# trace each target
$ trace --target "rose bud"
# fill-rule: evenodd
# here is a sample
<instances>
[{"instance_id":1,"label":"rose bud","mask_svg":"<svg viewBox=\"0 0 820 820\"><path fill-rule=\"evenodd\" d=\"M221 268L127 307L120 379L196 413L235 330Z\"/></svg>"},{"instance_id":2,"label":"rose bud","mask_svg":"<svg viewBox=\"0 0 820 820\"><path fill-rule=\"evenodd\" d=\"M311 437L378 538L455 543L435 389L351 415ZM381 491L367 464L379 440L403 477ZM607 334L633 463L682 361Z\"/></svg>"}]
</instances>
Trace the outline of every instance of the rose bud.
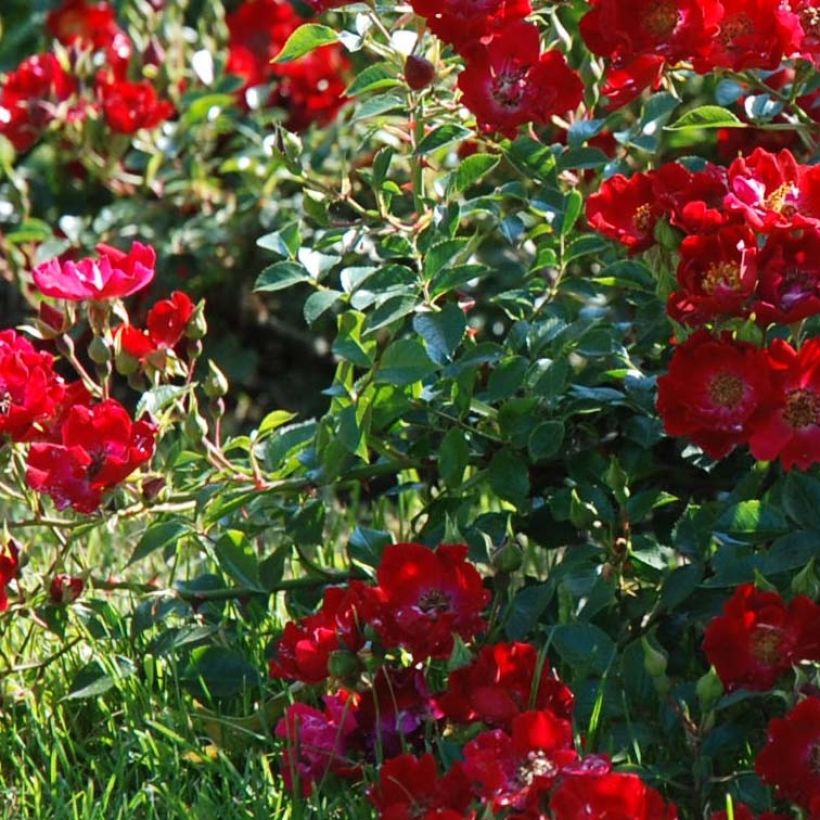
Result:
<instances>
[{"instance_id":1,"label":"rose bud","mask_svg":"<svg viewBox=\"0 0 820 820\"><path fill-rule=\"evenodd\" d=\"M427 58L411 55L406 58L404 73L405 79L409 87L413 90L419 91L430 85L435 76L435 67Z\"/></svg>"},{"instance_id":2,"label":"rose bud","mask_svg":"<svg viewBox=\"0 0 820 820\"><path fill-rule=\"evenodd\" d=\"M77 577L64 574L59 574L54 577L51 583L49 592L52 603L60 605L69 604L79 598L83 591L85 585L83 579Z\"/></svg>"}]
</instances>

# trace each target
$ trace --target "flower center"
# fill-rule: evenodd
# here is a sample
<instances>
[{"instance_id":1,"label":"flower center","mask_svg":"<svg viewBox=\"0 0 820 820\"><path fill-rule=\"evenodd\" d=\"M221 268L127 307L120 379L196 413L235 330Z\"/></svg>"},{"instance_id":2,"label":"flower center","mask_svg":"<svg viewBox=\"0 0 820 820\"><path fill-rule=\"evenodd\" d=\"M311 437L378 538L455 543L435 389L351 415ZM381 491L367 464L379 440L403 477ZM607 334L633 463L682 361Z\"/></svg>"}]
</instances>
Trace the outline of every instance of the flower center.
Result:
<instances>
[{"instance_id":1,"label":"flower center","mask_svg":"<svg viewBox=\"0 0 820 820\"><path fill-rule=\"evenodd\" d=\"M641 233L647 233L652 229L654 221L651 207L649 203L645 203L637 208L632 220L634 228Z\"/></svg>"},{"instance_id":2,"label":"flower center","mask_svg":"<svg viewBox=\"0 0 820 820\"><path fill-rule=\"evenodd\" d=\"M91 454L91 462L86 469L86 475L89 480L93 480L101 471L104 466L106 459L106 455L104 451L98 451Z\"/></svg>"},{"instance_id":3,"label":"flower center","mask_svg":"<svg viewBox=\"0 0 820 820\"><path fill-rule=\"evenodd\" d=\"M666 2L660 4L647 15L642 22L643 28L652 35L658 37L662 37L670 35L678 25L680 18L679 12L674 2Z\"/></svg>"},{"instance_id":4,"label":"flower center","mask_svg":"<svg viewBox=\"0 0 820 820\"><path fill-rule=\"evenodd\" d=\"M443 591L439 589L429 589L420 596L418 603L418 607L423 613L436 614L444 612L450 609L451 601L449 596Z\"/></svg>"},{"instance_id":5,"label":"flower center","mask_svg":"<svg viewBox=\"0 0 820 820\"><path fill-rule=\"evenodd\" d=\"M710 396L715 404L721 407L732 409L736 408L743 398L744 390L744 384L741 378L734 374L725 372L717 375L712 381L709 387Z\"/></svg>"},{"instance_id":6,"label":"flower center","mask_svg":"<svg viewBox=\"0 0 820 820\"><path fill-rule=\"evenodd\" d=\"M788 425L796 429L802 429L814 425L820 424L820 397L811 390L803 389L796 389L788 393L786 400L786 406L783 416Z\"/></svg>"},{"instance_id":7,"label":"flower center","mask_svg":"<svg viewBox=\"0 0 820 820\"><path fill-rule=\"evenodd\" d=\"M522 785L531 786L536 778L550 776L556 773L557 769L555 765L549 758L545 752L541 750L533 750L528 753L526 760L519 765L516 774L516 778Z\"/></svg>"},{"instance_id":8,"label":"flower center","mask_svg":"<svg viewBox=\"0 0 820 820\"><path fill-rule=\"evenodd\" d=\"M766 665L773 666L780 660L781 631L778 629L763 625L754 629L750 637L751 641L751 654L758 660Z\"/></svg>"},{"instance_id":9,"label":"flower center","mask_svg":"<svg viewBox=\"0 0 820 820\"><path fill-rule=\"evenodd\" d=\"M794 215L796 208L793 201L798 192L793 184L786 182L770 194L763 203L766 208L777 213L781 213L788 217Z\"/></svg>"},{"instance_id":10,"label":"flower center","mask_svg":"<svg viewBox=\"0 0 820 820\"><path fill-rule=\"evenodd\" d=\"M720 32L718 36L720 42L726 49L736 47L734 42L737 38L747 36L753 33L755 29L753 22L746 14L741 12L722 23Z\"/></svg>"},{"instance_id":11,"label":"flower center","mask_svg":"<svg viewBox=\"0 0 820 820\"><path fill-rule=\"evenodd\" d=\"M816 36L820 35L820 8L812 6L805 6L799 13L800 21L806 36Z\"/></svg>"},{"instance_id":12,"label":"flower center","mask_svg":"<svg viewBox=\"0 0 820 820\"><path fill-rule=\"evenodd\" d=\"M740 285L740 265L735 262L715 262L708 267L704 277L702 286L704 291L709 294L713 294L717 289L727 289L735 291L739 289Z\"/></svg>"},{"instance_id":13,"label":"flower center","mask_svg":"<svg viewBox=\"0 0 820 820\"><path fill-rule=\"evenodd\" d=\"M527 86L526 79L527 67L515 67L511 66L495 75L493 80L492 93L497 102L506 107L514 108L520 105L524 97Z\"/></svg>"}]
</instances>

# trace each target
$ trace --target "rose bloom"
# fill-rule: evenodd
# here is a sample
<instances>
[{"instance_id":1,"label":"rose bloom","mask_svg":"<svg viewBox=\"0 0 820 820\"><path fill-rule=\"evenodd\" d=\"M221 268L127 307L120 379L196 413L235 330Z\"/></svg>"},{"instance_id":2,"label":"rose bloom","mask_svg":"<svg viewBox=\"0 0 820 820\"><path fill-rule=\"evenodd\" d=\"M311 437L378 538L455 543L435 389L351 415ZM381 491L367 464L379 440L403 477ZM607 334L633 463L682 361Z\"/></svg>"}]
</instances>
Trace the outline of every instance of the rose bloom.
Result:
<instances>
[{"instance_id":1,"label":"rose bloom","mask_svg":"<svg viewBox=\"0 0 820 820\"><path fill-rule=\"evenodd\" d=\"M728 171L729 192L724 201L725 207L730 211L742 216L751 227L760 232L797 227L820 227L820 166L804 166L799 164L791 152L785 149L774 155L762 148L758 148L748 157L741 157L733 162Z\"/></svg>"},{"instance_id":2,"label":"rose bloom","mask_svg":"<svg viewBox=\"0 0 820 820\"><path fill-rule=\"evenodd\" d=\"M800 56L816 65L820 62L820 11L816 0L789 0L790 10L798 16L801 35L797 50Z\"/></svg>"},{"instance_id":3,"label":"rose bloom","mask_svg":"<svg viewBox=\"0 0 820 820\"><path fill-rule=\"evenodd\" d=\"M282 753L282 774L286 785L292 792L299 788L303 796L311 795L314 783L331 773L343 776L354 774L358 768L349 762L350 736L356 731L356 723L351 708L351 702L345 692L324 697L324 712L299 702L288 707L283 718L277 723L275 735L284 741Z\"/></svg>"},{"instance_id":4,"label":"rose bloom","mask_svg":"<svg viewBox=\"0 0 820 820\"><path fill-rule=\"evenodd\" d=\"M619 242L627 248L630 254L636 254L649 248L655 243L654 229L663 211L656 194L652 175L639 172L628 178L619 174L604 180L599 189L586 200L586 217L589 224L596 231Z\"/></svg>"},{"instance_id":5,"label":"rose bloom","mask_svg":"<svg viewBox=\"0 0 820 820\"><path fill-rule=\"evenodd\" d=\"M491 597L475 567L467 561L468 548L464 545L441 544L435 551L417 542L387 546L377 571L383 606L372 622L385 647L403 646L409 649L417 661L429 657L446 658L453 649L453 632L468 640L486 628L486 623L481 614Z\"/></svg>"},{"instance_id":6,"label":"rose bloom","mask_svg":"<svg viewBox=\"0 0 820 820\"><path fill-rule=\"evenodd\" d=\"M611 772L603 775L570 776L563 779L554 791L550 800L551 820L579 820L583 818L605 818L609 820L677 820L677 809L673 804L665 802L661 794L646 784L635 774Z\"/></svg>"},{"instance_id":7,"label":"rose bloom","mask_svg":"<svg viewBox=\"0 0 820 820\"><path fill-rule=\"evenodd\" d=\"M715 233L703 235L698 234L685 237L680 248L680 262L676 273L680 290L670 296L668 310L671 317L677 321L692 325L700 325L719 316L745 316L748 312L748 304L757 283L756 267L757 249L755 234L745 226L729 225Z\"/></svg>"},{"instance_id":8,"label":"rose bloom","mask_svg":"<svg viewBox=\"0 0 820 820\"><path fill-rule=\"evenodd\" d=\"M820 313L820 228L809 228L802 230L771 233L760 255L758 266L759 281L754 309L758 323L764 326L771 324L792 324Z\"/></svg>"},{"instance_id":9,"label":"rose bloom","mask_svg":"<svg viewBox=\"0 0 820 820\"><path fill-rule=\"evenodd\" d=\"M557 678L547 662L539 665L538 651L533 645L525 643L502 643L483 647L477 658L469 665L450 672L447 691L439 699L439 704L450 720L460 723L479 721L508 729L514 716L529 709L548 710L563 719L571 719L573 711L574 696L571 690Z\"/></svg>"},{"instance_id":10,"label":"rose bloom","mask_svg":"<svg viewBox=\"0 0 820 820\"><path fill-rule=\"evenodd\" d=\"M35 286L46 296L73 301L113 299L131 295L149 284L154 277L156 257L154 249L135 241L128 253L104 244L96 246L100 255L98 259L86 258L79 262L67 261L62 263L57 259L50 260L34 268L33 275Z\"/></svg>"},{"instance_id":11,"label":"rose bloom","mask_svg":"<svg viewBox=\"0 0 820 820\"><path fill-rule=\"evenodd\" d=\"M8 609L8 596L6 588L10 581L16 577L19 570L19 545L11 538L0 550L0 613Z\"/></svg>"},{"instance_id":12,"label":"rose bloom","mask_svg":"<svg viewBox=\"0 0 820 820\"><path fill-rule=\"evenodd\" d=\"M125 409L115 400L109 399L91 406L74 406L69 409L59 431L59 439L54 442L36 442L30 447L26 480L31 489L48 494L59 510L71 506L78 512L91 513L99 507L103 493L117 485L141 465L150 460L154 451L156 430L155 425L143 420L133 422Z\"/></svg>"},{"instance_id":13,"label":"rose bloom","mask_svg":"<svg viewBox=\"0 0 820 820\"><path fill-rule=\"evenodd\" d=\"M33 55L22 61L16 69L7 75L0 93L0 133L6 137L18 151L28 150L36 142L52 120L57 116L59 106L67 101L76 90L76 82L64 70L55 55L47 53Z\"/></svg>"},{"instance_id":14,"label":"rose bloom","mask_svg":"<svg viewBox=\"0 0 820 820\"><path fill-rule=\"evenodd\" d=\"M682 344L676 347L667 374L659 378L657 406L668 435L689 437L714 459L723 458L737 445L747 440L751 418L760 407L773 398L769 362L765 352L746 342L734 341L726 334L716 339L704 331L698 331Z\"/></svg>"},{"instance_id":15,"label":"rose bloom","mask_svg":"<svg viewBox=\"0 0 820 820\"><path fill-rule=\"evenodd\" d=\"M571 722L557 717L551 711L527 711L513 718L510 735L501 729L483 732L464 746L464 768L467 775L475 784L475 791L487 805L499 812L508 807L518 810L528 810L537 816L563 766L571 763L577 758L572 743L573 739Z\"/></svg>"},{"instance_id":16,"label":"rose bloom","mask_svg":"<svg viewBox=\"0 0 820 820\"><path fill-rule=\"evenodd\" d=\"M8 436L15 441L25 440L37 435L38 430L56 413L65 393L65 386L62 379L53 370L54 358L50 353L36 351L31 343L12 329L0 331L0 436Z\"/></svg>"},{"instance_id":17,"label":"rose bloom","mask_svg":"<svg viewBox=\"0 0 820 820\"><path fill-rule=\"evenodd\" d=\"M769 721L767 743L757 756L755 767L757 772L764 781L775 788L780 798L794 802L807 809L811 808L813 818L815 809L820 809L817 798L820 793L820 768L817 763L820 758L820 697L810 696L797 705L783 718L776 718Z\"/></svg>"},{"instance_id":18,"label":"rose bloom","mask_svg":"<svg viewBox=\"0 0 820 820\"><path fill-rule=\"evenodd\" d=\"M797 351L781 339L775 339L767 351L769 366L772 372L774 388L772 401L759 409L750 423L749 446L755 458L766 462L778 457L786 471L795 466L805 470L820 460L820 338L811 338Z\"/></svg>"},{"instance_id":19,"label":"rose bloom","mask_svg":"<svg viewBox=\"0 0 820 820\"><path fill-rule=\"evenodd\" d=\"M98 49L108 47L120 30L116 22L115 12L112 6L107 2L90 3L85 0L65 0L62 4L48 13L46 20L46 26L49 33L66 46L74 43L89 44Z\"/></svg>"},{"instance_id":20,"label":"rose bloom","mask_svg":"<svg viewBox=\"0 0 820 820\"><path fill-rule=\"evenodd\" d=\"M432 754L427 753L418 758L411 754L402 754L384 761L379 771L379 781L369 792L370 799L382 820L409 820L414 817L420 820L468 820L475 817L475 813L467 811L472 798L469 782L460 763L456 763L445 775L439 776L435 759Z\"/></svg>"},{"instance_id":21,"label":"rose bloom","mask_svg":"<svg viewBox=\"0 0 820 820\"><path fill-rule=\"evenodd\" d=\"M143 128L152 128L174 115L175 111L173 104L169 101L160 99L154 86L147 80L132 82L109 76L97 76L97 93L100 99L104 116L107 124L115 133L132 134Z\"/></svg>"},{"instance_id":22,"label":"rose bloom","mask_svg":"<svg viewBox=\"0 0 820 820\"><path fill-rule=\"evenodd\" d=\"M184 292L174 291L170 298L158 301L148 312L146 332L130 325L120 325L114 331L120 349L139 361L144 362L157 353L161 354L174 348L180 341L195 310L194 304ZM160 355L157 367L163 367L164 357Z\"/></svg>"},{"instance_id":23,"label":"rose bloom","mask_svg":"<svg viewBox=\"0 0 820 820\"><path fill-rule=\"evenodd\" d=\"M583 85L578 75L569 68L563 55L554 49L541 54L539 31L535 25L517 21L509 25L486 45L479 43L467 54L467 65L458 78L458 86L462 93L462 102L475 115L480 129L489 132L497 131L512 138L520 125L530 122L546 124L554 114L563 114L579 105L583 96Z\"/></svg>"},{"instance_id":24,"label":"rose bloom","mask_svg":"<svg viewBox=\"0 0 820 820\"><path fill-rule=\"evenodd\" d=\"M532 12L530 0L410 0L414 10L419 15L426 18L428 27L437 37L459 49L464 47L471 48L482 39L500 35L513 22L522 20Z\"/></svg>"},{"instance_id":25,"label":"rose bloom","mask_svg":"<svg viewBox=\"0 0 820 820\"><path fill-rule=\"evenodd\" d=\"M608 66L605 75L605 81L601 91L603 97L607 99L606 110L611 111L616 110L628 104L637 98L642 92L651 87L654 91L660 88L663 73L666 63L663 57L655 54L642 54L627 63L614 66Z\"/></svg>"},{"instance_id":26,"label":"rose bloom","mask_svg":"<svg viewBox=\"0 0 820 820\"><path fill-rule=\"evenodd\" d=\"M660 168L658 174L665 189L659 192L669 216L670 224L688 234L702 233L706 234L720 229L732 221L734 217L724 210L723 201L728 192L726 169L708 162L702 171L692 172L679 163L670 163ZM677 166L674 178L663 176L669 165Z\"/></svg>"},{"instance_id":27,"label":"rose bloom","mask_svg":"<svg viewBox=\"0 0 820 820\"><path fill-rule=\"evenodd\" d=\"M740 688L762 691L771 689L781 675L802 660L820 660L820 607L805 596L797 596L787 607L779 593L756 589L751 583L739 586L724 606L723 614L712 619L705 632L703 649L725 687L730 691Z\"/></svg>"}]
</instances>

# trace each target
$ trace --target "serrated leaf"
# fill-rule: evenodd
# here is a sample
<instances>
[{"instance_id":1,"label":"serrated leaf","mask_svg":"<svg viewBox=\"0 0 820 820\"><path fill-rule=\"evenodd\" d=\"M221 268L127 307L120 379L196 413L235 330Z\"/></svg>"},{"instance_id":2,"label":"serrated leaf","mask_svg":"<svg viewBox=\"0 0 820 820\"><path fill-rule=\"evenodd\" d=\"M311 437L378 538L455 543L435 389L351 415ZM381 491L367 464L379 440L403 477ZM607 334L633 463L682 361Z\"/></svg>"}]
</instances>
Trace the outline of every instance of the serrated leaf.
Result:
<instances>
[{"instance_id":1,"label":"serrated leaf","mask_svg":"<svg viewBox=\"0 0 820 820\"><path fill-rule=\"evenodd\" d=\"M187 386L167 385L162 385L146 391L141 397L135 409L135 418L138 418L145 413L155 416L173 403L176 399L189 392L191 388Z\"/></svg>"},{"instance_id":2,"label":"serrated leaf","mask_svg":"<svg viewBox=\"0 0 820 820\"><path fill-rule=\"evenodd\" d=\"M236 530L227 530L217 541L214 550L218 562L222 570L241 586L254 590L262 591L259 573L258 559L249 540L243 532Z\"/></svg>"},{"instance_id":3,"label":"serrated leaf","mask_svg":"<svg viewBox=\"0 0 820 820\"><path fill-rule=\"evenodd\" d=\"M469 156L462 161L457 169L450 176L447 186L447 195L452 196L465 191L479 180L483 176L499 164L500 156L480 153Z\"/></svg>"},{"instance_id":4,"label":"serrated leaf","mask_svg":"<svg viewBox=\"0 0 820 820\"><path fill-rule=\"evenodd\" d=\"M413 320L413 327L424 340L428 352L433 361L443 365L451 361L452 357L462 340L466 332L467 323L463 310L453 303L448 303L440 312L418 313Z\"/></svg>"},{"instance_id":5,"label":"serrated leaf","mask_svg":"<svg viewBox=\"0 0 820 820\"><path fill-rule=\"evenodd\" d=\"M563 422L557 421L548 421L540 424L530 434L528 442L528 451L531 458L534 462L545 460L554 456L560 451L564 441L565 429Z\"/></svg>"},{"instance_id":6,"label":"serrated leaf","mask_svg":"<svg viewBox=\"0 0 820 820\"><path fill-rule=\"evenodd\" d=\"M298 283L310 281L311 277L303 266L295 262L283 261L265 268L257 279L254 288L255 292L272 292L288 288Z\"/></svg>"},{"instance_id":7,"label":"serrated leaf","mask_svg":"<svg viewBox=\"0 0 820 820\"><path fill-rule=\"evenodd\" d=\"M409 385L422 380L436 371L437 367L428 355L421 342L411 339L403 339L395 342L386 349L379 364L375 377L375 383L390 384L401 387Z\"/></svg>"},{"instance_id":8,"label":"serrated leaf","mask_svg":"<svg viewBox=\"0 0 820 820\"><path fill-rule=\"evenodd\" d=\"M279 53L271 62L280 64L291 62L303 56L320 47L338 42L339 37L335 30L327 26L307 23L301 26L292 33Z\"/></svg>"},{"instance_id":9,"label":"serrated leaf","mask_svg":"<svg viewBox=\"0 0 820 820\"><path fill-rule=\"evenodd\" d=\"M389 63L384 62L369 66L360 72L350 84L345 92L345 96L351 97L361 95L365 93L386 88L402 85L402 81L397 76L395 70Z\"/></svg>"},{"instance_id":10,"label":"serrated leaf","mask_svg":"<svg viewBox=\"0 0 820 820\"><path fill-rule=\"evenodd\" d=\"M177 521L166 521L152 524L147 527L137 544L128 562L129 566L174 542L190 532L190 526L187 522Z\"/></svg>"},{"instance_id":11,"label":"serrated leaf","mask_svg":"<svg viewBox=\"0 0 820 820\"><path fill-rule=\"evenodd\" d=\"M710 105L704 105L689 111L671 125L665 127L666 130L706 129L725 128L747 128L747 124L739 120L737 116L727 109L720 106Z\"/></svg>"},{"instance_id":12,"label":"serrated leaf","mask_svg":"<svg viewBox=\"0 0 820 820\"><path fill-rule=\"evenodd\" d=\"M341 292L333 290L322 290L314 293L306 300L303 310L303 314L306 322L310 325L314 323L317 319L334 305L343 295Z\"/></svg>"},{"instance_id":13,"label":"serrated leaf","mask_svg":"<svg viewBox=\"0 0 820 820\"><path fill-rule=\"evenodd\" d=\"M425 136L417 145L414 153L419 156L426 154L439 149L456 141L465 139L471 135L472 131L462 126L454 124L449 124L438 127Z\"/></svg>"}]
</instances>

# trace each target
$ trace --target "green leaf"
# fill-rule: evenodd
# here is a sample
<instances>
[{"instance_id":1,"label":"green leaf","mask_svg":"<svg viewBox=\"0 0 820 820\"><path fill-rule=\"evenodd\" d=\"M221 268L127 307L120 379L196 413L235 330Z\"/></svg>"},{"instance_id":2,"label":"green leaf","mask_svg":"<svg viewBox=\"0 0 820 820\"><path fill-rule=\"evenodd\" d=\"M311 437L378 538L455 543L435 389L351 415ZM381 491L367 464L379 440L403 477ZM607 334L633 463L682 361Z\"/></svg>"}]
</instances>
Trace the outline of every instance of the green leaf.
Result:
<instances>
[{"instance_id":1,"label":"green leaf","mask_svg":"<svg viewBox=\"0 0 820 820\"><path fill-rule=\"evenodd\" d=\"M488 475L491 488L501 498L518 505L525 501L530 491L530 484L527 464L519 455L509 450L499 450L491 460L488 470Z\"/></svg>"},{"instance_id":2,"label":"green leaf","mask_svg":"<svg viewBox=\"0 0 820 820\"><path fill-rule=\"evenodd\" d=\"M403 339L395 342L386 349L381 359L375 378L375 382L381 384L390 384L401 387L409 385L422 380L436 371L437 367L428 355L420 341L408 339Z\"/></svg>"},{"instance_id":3,"label":"green leaf","mask_svg":"<svg viewBox=\"0 0 820 820\"><path fill-rule=\"evenodd\" d=\"M286 257L295 258L297 252L301 243L301 236L298 222L294 221L285 226L278 231L267 234L259 238L256 243L258 247L275 252L281 256Z\"/></svg>"},{"instance_id":4,"label":"green leaf","mask_svg":"<svg viewBox=\"0 0 820 820\"><path fill-rule=\"evenodd\" d=\"M246 535L242 532L237 530L227 530L218 540L214 549L217 560L222 570L241 586L254 590L263 591L259 575L258 559L252 546Z\"/></svg>"},{"instance_id":5,"label":"green leaf","mask_svg":"<svg viewBox=\"0 0 820 820\"><path fill-rule=\"evenodd\" d=\"M78 700L96 697L110 690L117 681L132 676L137 671L133 662L123 657L118 656L113 659L117 670L111 672L107 671L95 660L82 668L74 677L69 694L64 697L62 701Z\"/></svg>"},{"instance_id":6,"label":"green leaf","mask_svg":"<svg viewBox=\"0 0 820 820\"><path fill-rule=\"evenodd\" d=\"M720 106L710 105L698 107L687 112L673 124L665 127L665 130L705 129L726 128L747 128L747 124L739 120L737 116L727 109Z\"/></svg>"},{"instance_id":7,"label":"green leaf","mask_svg":"<svg viewBox=\"0 0 820 820\"><path fill-rule=\"evenodd\" d=\"M791 471L786 477L783 488L782 501L784 509L788 516L803 528L820 530L820 479L806 473Z\"/></svg>"},{"instance_id":8,"label":"green leaf","mask_svg":"<svg viewBox=\"0 0 820 820\"><path fill-rule=\"evenodd\" d=\"M693 564L675 569L666 579L661 590L660 602L667 609L674 609L686 600L697 588L702 581L704 572L702 566L698 564Z\"/></svg>"},{"instance_id":9,"label":"green leaf","mask_svg":"<svg viewBox=\"0 0 820 820\"><path fill-rule=\"evenodd\" d=\"M549 604L553 595L554 585L545 583L525 587L515 594L505 626L505 632L508 639L513 641L524 640L530 636L539 619Z\"/></svg>"},{"instance_id":10,"label":"green leaf","mask_svg":"<svg viewBox=\"0 0 820 820\"><path fill-rule=\"evenodd\" d=\"M552 644L565 662L572 668L574 674L580 675L579 670L588 670L593 673L602 674L607 670L616 652L615 643L601 628L589 623L573 623L556 626L552 634Z\"/></svg>"},{"instance_id":11,"label":"green leaf","mask_svg":"<svg viewBox=\"0 0 820 820\"><path fill-rule=\"evenodd\" d=\"M165 521L154 523L148 526L139 540L128 562L129 566L143 559L152 553L167 546L172 543L176 542L185 535L191 532L190 526L187 522L179 521Z\"/></svg>"},{"instance_id":12,"label":"green leaf","mask_svg":"<svg viewBox=\"0 0 820 820\"><path fill-rule=\"evenodd\" d=\"M191 662L183 673L183 680L198 693L202 687L213 696L220 698L228 698L238 695L243 689L259 684L260 674L256 667L248 662L244 656L235 651L223 647L209 646L196 648L192 653Z\"/></svg>"},{"instance_id":13,"label":"green leaf","mask_svg":"<svg viewBox=\"0 0 820 820\"><path fill-rule=\"evenodd\" d=\"M736 540L751 542L759 542L766 541L786 533L791 529L779 509L765 504L758 500L748 500L732 506L721 515L715 526L716 531Z\"/></svg>"},{"instance_id":14,"label":"green leaf","mask_svg":"<svg viewBox=\"0 0 820 820\"><path fill-rule=\"evenodd\" d=\"M350 537L348 551L351 558L367 566L376 568L381 561L383 552L386 546L392 543L392 538L389 532L361 527L356 528Z\"/></svg>"},{"instance_id":15,"label":"green leaf","mask_svg":"<svg viewBox=\"0 0 820 820\"><path fill-rule=\"evenodd\" d=\"M295 30L288 39L282 49L272 62L281 64L291 62L322 46L338 42L339 38L337 32L330 27L318 24L304 24Z\"/></svg>"},{"instance_id":16,"label":"green leaf","mask_svg":"<svg viewBox=\"0 0 820 820\"><path fill-rule=\"evenodd\" d=\"M447 486L452 489L457 489L462 481L464 472L467 466L469 457L469 448L464 431L457 427L453 427L445 434L440 447L438 457L438 466L441 477Z\"/></svg>"},{"instance_id":17,"label":"green leaf","mask_svg":"<svg viewBox=\"0 0 820 820\"><path fill-rule=\"evenodd\" d=\"M187 386L167 385L162 385L146 391L140 398L135 409L135 418L138 418L145 413L155 416L160 412L172 404L176 399L189 392L191 388Z\"/></svg>"},{"instance_id":18,"label":"green leaf","mask_svg":"<svg viewBox=\"0 0 820 820\"><path fill-rule=\"evenodd\" d=\"M255 292L272 292L288 288L298 283L310 281L311 277L303 266L295 262L283 261L265 268L257 279L254 288Z\"/></svg>"},{"instance_id":19,"label":"green leaf","mask_svg":"<svg viewBox=\"0 0 820 820\"><path fill-rule=\"evenodd\" d=\"M496 155L484 154L480 153L469 156L462 161L457 169L449 177L446 190L448 198L465 191L474 184L483 176L498 165L500 157Z\"/></svg>"},{"instance_id":20,"label":"green leaf","mask_svg":"<svg viewBox=\"0 0 820 820\"><path fill-rule=\"evenodd\" d=\"M390 63L382 62L367 67L358 74L345 91L345 96L351 97L361 95L365 93L386 88L402 85L403 83L397 76L395 70Z\"/></svg>"},{"instance_id":21,"label":"green leaf","mask_svg":"<svg viewBox=\"0 0 820 820\"><path fill-rule=\"evenodd\" d=\"M424 340L428 352L433 361L441 365L449 363L465 334L467 325L464 312L457 304L450 302L440 312L418 313L413 320L413 328Z\"/></svg>"},{"instance_id":22,"label":"green leaf","mask_svg":"<svg viewBox=\"0 0 820 820\"><path fill-rule=\"evenodd\" d=\"M290 421L298 415L292 412L281 410L277 410L269 413L264 417L258 428L258 436L262 436L272 432Z\"/></svg>"},{"instance_id":23,"label":"green leaf","mask_svg":"<svg viewBox=\"0 0 820 820\"><path fill-rule=\"evenodd\" d=\"M454 124L449 124L438 127L425 136L416 147L415 152L416 155L424 155L457 141L462 140L470 136L473 132L465 127Z\"/></svg>"},{"instance_id":24,"label":"green leaf","mask_svg":"<svg viewBox=\"0 0 820 820\"><path fill-rule=\"evenodd\" d=\"M431 246L426 253L423 264L423 273L426 279L431 279L435 276L463 250L467 245L469 240L460 238L441 241Z\"/></svg>"},{"instance_id":25,"label":"green leaf","mask_svg":"<svg viewBox=\"0 0 820 820\"><path fill-rule=\"evenodd\" d=\"M303 310L304 318L308 324L313 324L317 319L334 305L343 295L341 292L333 290L321 290L314 293L306 300Z\"/></svg>"},{"instance_id":26,"label":"green leaf","mask_svg":"<svg viewBox=\"0 0 820 820\"><path fill-rule=\"evenodd\" d=\"M540 424L530 434L528 442L528 451L532 460L536 462L552 458L561 450L565 434L565 427L562 421L548 421Z\"/></svg>"}]
</instances>

